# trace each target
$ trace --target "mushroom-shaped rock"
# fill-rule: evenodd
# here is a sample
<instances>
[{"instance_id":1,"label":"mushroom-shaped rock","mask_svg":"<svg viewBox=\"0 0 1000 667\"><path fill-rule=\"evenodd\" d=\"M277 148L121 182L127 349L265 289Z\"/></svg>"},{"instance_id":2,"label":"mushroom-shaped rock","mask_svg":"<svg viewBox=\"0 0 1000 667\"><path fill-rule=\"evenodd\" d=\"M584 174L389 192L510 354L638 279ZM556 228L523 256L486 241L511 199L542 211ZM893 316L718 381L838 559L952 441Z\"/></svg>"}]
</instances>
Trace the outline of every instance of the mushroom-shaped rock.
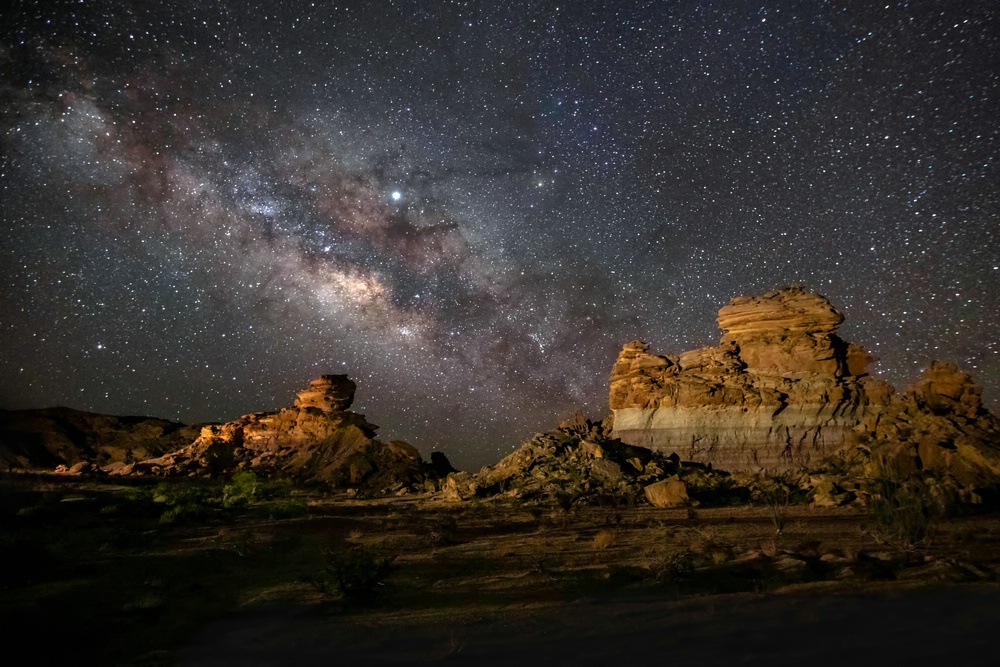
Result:
<instances>
[{"instance_id":1,"label":"mushroom-shaped rock","mask_svg":"<svg viewBox=\"0 0 1000 667\"><path fill-rule=\"evenodd\" d=\"M322 376L311 381L308 387L299 392L294 406L300 409L309 408L316 408L326 412L338 412L346 410L351 406L356 388L356 384L345 375L335 375L331 374Z\"/></svg>"},{"instance_id":2,"label":"mushroom-shaped rock","mask_svg":"<svg viewBox=\"0 0 1000 667\"><path fill-rule=\"evenodd\" d=\"M737 339L750 335L769 333L832 334L844 320L844 316L834 308L827 298L798 287L793 287L769 292L761 296L742 296L733 299L718 312L717 320L719 327L729 335Z\"/></svg>"}]
</instances>

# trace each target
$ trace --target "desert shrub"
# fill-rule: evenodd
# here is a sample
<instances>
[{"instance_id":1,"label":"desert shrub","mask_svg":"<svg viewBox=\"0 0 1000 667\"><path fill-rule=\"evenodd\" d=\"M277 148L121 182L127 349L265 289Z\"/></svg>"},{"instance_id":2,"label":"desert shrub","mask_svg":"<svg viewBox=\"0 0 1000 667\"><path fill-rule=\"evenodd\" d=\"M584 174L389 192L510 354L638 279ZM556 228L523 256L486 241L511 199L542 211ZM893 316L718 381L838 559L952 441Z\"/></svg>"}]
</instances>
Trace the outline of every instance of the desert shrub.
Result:
<instances>
[{"instance_id":1,"label":"desert shrub","mask_svg":"<svg viewBox=\"0 0 1000 667\"><path fill-rule=\"evenodd\" d=\"M942 501L926 478L916 477L901 479L891 461L883 456L875 455L872 460L874 473L873 488L874 492L869 505L871 513L872 533L880 541L904 551L909 551L924 543L929 536L934 523L944 515L947 508L942 506Z\"/></svg>"},{"instance_id":2,"label":"desert shrub","mask_svg":"<svg viewBox=\"0 0 1000 667\"><path fill-rule=\"evenodd\" d=\"M290 498L284 498L272 502L269 508L269 514L272 519L285 519L298 518L304 516L308 513L308 506L304 501Z\"/></svg>"},{"instance_id":3,"label":"desert shrub","mask_svg":"<svg viewBox=\"0 0 1000 667\"><path fill-rule=\"evenodd\" d=\"M784 529L787 518L788 508L791 503L793 494L793 488L783 476L762 479L756 494L768 511L768 515L775 529L775 534L780 534Z\"/></svg>"},{"instance_id":4,"label":"desert shrub","mask_svg":"<svg viewBox=\"0 0 1000 667\"><path fill-rule=\"evenodd\" d=\"M359 545L345 551L325 550L325 567L315 582L316 588L328 596L356 599L360 599L370 594L377 585L381 585L383 580L391 570L395 557L384 555L374 550Z\"/></svg>"},{"instance_id":5,"label":"desert shrub","mask_svg":"<svg viewBox=\"0 0 1000 667\"><path fill-rule=\"evenodd\" d=\"M942 512L928 492L927 485L923 480L915 479L899 482L884 478L877 478L875 482L875 492L870 503L873 535L880 541L905 551L911 550L924 543L929 536L932 526Z\"/></svg>"},{"instance_id":6,"label":"desert shrub","mask_svg":"<svg viewBox=\"0 0 1000 667\"><path fill-rule=\"evenodd\" d=\"M227 508L245 507L253 501L258 492L260 483L256 474L253 471L245 470L234 473L229 483L223 487L223 506Z\"/></svg>"},{"instance_id":7,"label":"desert shrub","mask_svg":"<svg viewBox=\"0 0 1000 667\"><path fill-rule=\"evenodd\" d=\"M653 560L650 564L648 569L653 579L659 583L677 582L692 574L695 570L697 558L695 554L689 551L674 552Z\"/></svg>"},{"instance_id":8,"label":"desert shrub","mask_svg":"<svg viewBox=\"0 0 1000 667\"><path fill-rule=\"evenodd\" d=\"M455 518L451 516L445 516L435 522L430 531L430 536L433 541L442 544L452 544L455 542L458 529L458 524Z\"/></svg>"},{"instance_id":9,"label":"desert shrub","mask_svg":"<svg viewBox=\"0 0 1000 667\"><path fill-rule=\"evenodd\" d=\"M207 513L211 499L211 494L209 489L203 485L182 481L164 482L157 485L152 494L152 501L166 506L159 519L160 523L171 524L183 520L196 520L201 518Z\"/></svg>"}]
</instances>

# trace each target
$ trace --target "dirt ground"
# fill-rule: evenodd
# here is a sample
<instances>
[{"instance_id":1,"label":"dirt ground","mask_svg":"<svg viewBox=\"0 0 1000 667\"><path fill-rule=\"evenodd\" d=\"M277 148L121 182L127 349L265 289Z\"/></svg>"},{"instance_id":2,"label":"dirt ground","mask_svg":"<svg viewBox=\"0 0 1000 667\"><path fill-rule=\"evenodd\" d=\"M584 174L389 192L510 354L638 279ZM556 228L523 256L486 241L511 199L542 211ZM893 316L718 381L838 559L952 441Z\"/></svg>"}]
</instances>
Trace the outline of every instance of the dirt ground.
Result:
<instances>
[{"instance_id":1,"label":"dirt ground","mask_svg":"<svg viewBox=\"0 0 1000 667\"><path fill-rule=\"evenodd\" d=\"M993 513L935 521L927 540L915 545L894 543L874 530L870 518L856 510L788 507L778 534L769 507L658 509L650 507L556 507L489 501L449 504L425 496L366 501L307 493L228 510L212 505L165 523L163 505L137 500L133 490L81 482L4 481L0 486L0 547L4 563L0 591L0 620L5 633L41 650L46 661L111 664L327 664L338 657L368 664L434 662L492 664L530 657L556 664L617 664L623 660L669 660L674 664L754 664L763 658L819 664L860 662L996 664L988 650L1000 615L1000 524ZM392 561L371 585L344 597L329 584L348 553Z\"/></svg>"}]
</instances>

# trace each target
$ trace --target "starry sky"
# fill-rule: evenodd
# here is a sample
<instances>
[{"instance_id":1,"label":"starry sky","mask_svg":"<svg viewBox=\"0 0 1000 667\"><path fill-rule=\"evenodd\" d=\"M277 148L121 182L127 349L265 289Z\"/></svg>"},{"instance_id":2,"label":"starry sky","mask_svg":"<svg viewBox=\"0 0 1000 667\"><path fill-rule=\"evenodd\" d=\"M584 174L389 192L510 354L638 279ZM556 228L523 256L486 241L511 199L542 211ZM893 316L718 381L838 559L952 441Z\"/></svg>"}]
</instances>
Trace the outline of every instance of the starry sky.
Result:
<instances>
[{"instance_id":1,"label":"starry sky","mask_svg":"<svg viewBox=\"0 0 1000 667\"><path fill-rule=\"evenodd\" d=\"M577 409L599 418L607 413L607 376L622 343L641 337L665 354L718 342L715 312L732 297L799 282L825 295L848 316L840 334L875 351L878 374L901 387L933 358L949 360L972 372L995 410L1000 394L1000 8L994 0L955 2L440 2L313 2L6 0L0 20L0 407L65 406L106 413L156 415L195 424L288 405L299 387L321 373L347 373L360 384L355 408L381 427L382 439L404 438L426 453L441 448L463 468L490 463Z\"/></svg>"}]
</instances>

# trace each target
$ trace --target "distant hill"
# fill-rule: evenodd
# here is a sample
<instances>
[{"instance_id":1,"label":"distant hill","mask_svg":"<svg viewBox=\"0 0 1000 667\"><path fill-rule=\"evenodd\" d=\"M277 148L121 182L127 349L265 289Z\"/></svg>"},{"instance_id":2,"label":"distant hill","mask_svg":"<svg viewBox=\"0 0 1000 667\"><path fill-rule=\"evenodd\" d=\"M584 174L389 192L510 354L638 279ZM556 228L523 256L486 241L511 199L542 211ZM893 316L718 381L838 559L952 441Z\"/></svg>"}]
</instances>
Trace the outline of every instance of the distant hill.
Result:
<instances>
[{"instance_id":1,"label":"distant hill","mask_svg":"<svg viewBox=\"0 0 1000 667\"><path fill-rule=\"evenodd\" d=\"M70 466L85 461L104 466L118 462L126 463L161 455L188 445L198 437L201 426L191 426L159 418L138 416L116 416L85 412L63 407L23 410L0 410L0 471L21 470L52 470L60 465Z\"/></svg>"}]
</instances>

